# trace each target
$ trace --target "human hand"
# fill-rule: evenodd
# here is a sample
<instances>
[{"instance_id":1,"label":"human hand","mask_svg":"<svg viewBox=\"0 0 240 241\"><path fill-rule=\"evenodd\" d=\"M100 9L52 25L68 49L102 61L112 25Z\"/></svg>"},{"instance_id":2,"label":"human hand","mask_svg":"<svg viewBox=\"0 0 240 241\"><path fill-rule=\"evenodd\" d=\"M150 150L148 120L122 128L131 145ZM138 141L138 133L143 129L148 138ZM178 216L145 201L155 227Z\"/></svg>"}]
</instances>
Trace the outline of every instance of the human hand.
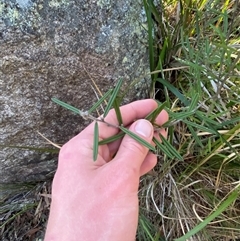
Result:
<instances>
[{"instance_id":1,"label":"human hand","mask_svg":"<svg viewBox=\"0 0 240 241\"><path fill-rule=\"evenodd\" d=\"M122 139L106 145L99 146L97 162L93 162L93 153L94 123L92 123L79 134L63 146L60 151L58 167L53 181L52 192L52 200L49 219L45 239L45 241L111 241L130 241L135 240L138 218L138 196L139 178L151 170L157 164L157 157L146 148L127 135ZM157 108L157 103L153 100L148 99L134 102L120 108L124 126L129 126L129 130L135 133L148 142L152 144L153 135L159 136L159 133L154 133L152 124L148 121L142 119ZM99 139L103 140L118 133L118 129L99 122ZM111 110L105 120L107 122L118 126L118 122L114 110ZM168 114L163 110L156 119L156 123L161 126L168 120ZM166 131L163 129L159 132L166 137Z\"/></svg>"}]
</instances>

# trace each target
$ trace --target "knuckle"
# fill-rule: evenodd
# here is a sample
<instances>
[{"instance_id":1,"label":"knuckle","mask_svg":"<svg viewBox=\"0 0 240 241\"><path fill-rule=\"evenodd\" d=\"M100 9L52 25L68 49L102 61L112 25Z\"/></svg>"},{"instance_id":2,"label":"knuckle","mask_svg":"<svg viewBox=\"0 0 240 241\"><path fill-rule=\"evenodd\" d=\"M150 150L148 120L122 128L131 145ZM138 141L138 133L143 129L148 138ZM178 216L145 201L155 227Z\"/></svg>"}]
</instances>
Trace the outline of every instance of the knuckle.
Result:
<instances>
[{"instance_id":1,"label":"knuckle","mask_svg":"<svg viewBox=\"0 0 240 241\"><path fill-rule=\"evenodd\" d=\"M126 143L125 142L125 147L129 150L142 155L145 155L147 151L147 148L145 147L144 146L133 139L131 138L130 137Z\"/></svg>"}]
</instances>

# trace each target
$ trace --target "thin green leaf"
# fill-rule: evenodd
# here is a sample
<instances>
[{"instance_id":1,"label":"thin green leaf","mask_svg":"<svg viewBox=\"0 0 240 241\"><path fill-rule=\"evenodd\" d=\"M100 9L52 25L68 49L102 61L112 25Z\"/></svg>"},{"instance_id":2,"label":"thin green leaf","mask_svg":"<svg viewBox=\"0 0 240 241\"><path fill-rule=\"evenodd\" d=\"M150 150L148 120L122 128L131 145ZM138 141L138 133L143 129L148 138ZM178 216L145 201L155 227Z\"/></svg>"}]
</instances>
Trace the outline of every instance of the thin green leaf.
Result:
<instances>
[{"instance_id":1,"label":"thin green leaf","mask_svg":"<svg viewBox=\"0 0 240 241\"><path fill-rule=\"evenodd\" d=\"M0 226L0 230L1 229L8 223L12 220L16 219L16 217L17 217L23 213L24 213L28 210L34 207L36 207L36 204L34 203L32 204L24 205L24 206L21 211L20 211L15 214L11 215L11 217L7 218L7 220L1 224L3 225Z\"/></svg>"},{"instance_id":2,"label":"thin green leaf","mask_svg":"<svg viewBox=\"0 0 240 241\"><path fill-rule=\"evenodd\" d=\"M163 128L167 128L175 125L181 121L181 119L179 120L174 119L170 119L170 120L166 122L161 126ZM158 126L159 128L161 127L160 126Z\"/></svg>"},{"instance_id":3,"label":"thin green leaf","mask_svg":"<svg viewBox=\"0 0 240 241\"><path fill-rule=\"evenodd\" d=\"M154 137L153 136L153 141L160 150L167 156L171 159L175 158L174 157L170 151L169 153L169 150L161 143Z\"/></svg>"},{"instance_id":4,"label":"thin green leaf","mask_svg":"<svg viewBox=\"0 0 240 241\"><path fill-rule=\"evenodd\" d=\"M191 237L196 234L209 224L209 223L217 217L223 212L234 202L235 202L239 195L239 186L238 188L234 190L222 204L210 215L203 221L196 226L196 227L192 229L187 233L183 236L177 239L174 240L176 241L185 241L189 239Z\"/></svg>"},{"instance_id":5,"label":"thin green leaf","mask_svg":"<svg viewBox=\"0 0 240 241\"><path fill-rule=\"evenodd\" d=\"M165 102L161 104L160 104L155 110L145 117L145 119L149 120L151 123L154 123L156 118L159 114L165 107L167 103Z\"/></svg>"},{"instance_id":6,"label":"thin green leaf","mask_svg":"<svg viewBox=\"0 0 240 241\"><path fill-rule=\"evenodd\" d=\"M166 54L168 49L169 44L169 40L167 36L164 40L164 43L162 49L161 47L161 51L159 57L160 66L162 66L162 63L166 62L165 61Z\"/></svg>"},{"instance_id":7,"label":"thin green leaf","mask_svg":"<svg viewBox=\"0 0 240 241\"><path fill-rule=\"evenodd\" d=\"M223 125L221 126L227 126L231 124L235 124L240 121L240 117L235 117L237 118L233 118L229 120L225 121L224 120L221 124Z\"/></svg>"},{"instance_id":8,"label":"thin green leaf","mask_svg":"<svg viewBox=\"0 0 240 241\"><path fill-rule=\"evenodd\" d=\"M188 126L188 128L191 133L193 138L200 147L204 148L204 147L196 132L194 130L192 126Z\"/></svg>"},{"instance_id":9,"label":"thin green leaf","mask_svg":"<svg viewBox=\"0 0 240 241\"><path fill-rule=\"evenodd\" d=\"M165 145L169 152L176 158L182 161L183 159L183 158L175 148L168 142L166 138L160 134L160 135L163 145Z\"/></svg>"},{"instance_id":10,"label":"thin green leaf","mask_svg":"<svg viewBox=\"0 0 240 241\"><path fill-rule=\"evenodd\" d=\"M112 95L108 103L108 104L105 109L103 116L103 118L106 117L106 116L109 112L113 105L115 98L116 98L119 91L123 82L123 81L124 80L120 79L117 84L112 93Z\"/></svg>"},{"instance_id":11,"label":"thin green leaf","mask_svg":"<svg viewBox=\"0 0 240 241\"><path fill-rule=\"evenodd\" d=\"M178 89L177 89L166 80L162 79L163 78L158 78L157 81L158 81L168 88L177 98L183 102L185 106L188 106L190 103L185 96L180 93Z\"/></svg>"},{"instance_id":12,"label":"thin green leaf","mask_svg":"<svg viewBox=\"0 0 240 241\"><path fill-rule=\"evenodd\" d=\"M168 112L169 114L170 119L161 126L166 128L174 125L186 118L193 115L194 113L195 115L195 110L193 110L189 112L175 112L177 113L172 112Z\"/></svg>"},{"instance_id":13,"label":"thin green leaf","mask_svg":"<svg viewBox=\"0 0 240 241\"><path fill-rule=\"evenodd\" d=\"M72 111L73 112L79 114L81 111L78 109L60 100L56 98L51 98L52 101L65 108Z\"/></svg>"},{"instance_id":14,"label":"thin green leaf","mask_svg":"<svg viewBox=\"0 0 240 241\"><path fill-rule=\"evenodd\" d=\"M156 109L154 110L148 114L145 118L146 120L150 121L151 120L154 113Z\"/></svg>"},{"instance_id":15,"label":"thin green leaf","mask_svg":"<svg viewBox=\"0 0 240 241\"><path fill-rule=\"evenodd\" d=\"M193 109L192 111L182 112L175 112L177 113L173 112L170 112L169 115L171 117L173 117L177 120L181 120L193 115L194 113L195 115L195 111Z\"/></svg>"},{"instance_id":16,"label":"thin green leaf","mask_svg":"<svg viewBox=\"0 0 240 241\"><path fill-rule=\"evenodd\" d=\"M193 97L190 105L188 109L189 113L190 112L195 110L198 103L199 98L199 94L197 94L195 93Z\"/></svg>"},{"instance_id":17,"label":"thin green leaf","mask_svg":"<svg viewBox=\"0 0 240 241\"><path fill-rule=\"evenodd\" d=\"M189 126L192 126L202 131L205 131L213 134L217 134L218 136L218 132L213 129L210 129L202 125L200 125L190 121L184 119L184 120L181 121L183 122Z\"/></svg>"},{"instance_id":18,"label":"thin green leaf","mask_svg":"<svg viewBox=\"0 0 240 241\"><path fill-rule=\"evenodd\" d=\"M158 23L162 23L162 20L160 15L159 12L154 4L154 1L151 0L151 1L148 0L148 4L150 11L151 9L151 14L153 14L155 18Z\"/></svg>"},{"instance_id":19,"label":"thin green leaf","mask_svg":"<svg viewBox=\"0 0 240 241\"><path fill-rule=\"evenodd\" d=\"M150 70L151 72L155 70L154 63L155 62L154 57L154 50L153 29L153 24L152 13L149 6L147 1L145 0L143 0L143 2L146 14L147 19L148 31L148 42L149 56ZM154 81L153 76L154 75L151 75L152 81Z\"/></svg>"},{"instance_id":20,"label":"thin green leaf","mask_svg":"<svg viewBox=\"0 0 240 241\"><path fill-rule=\"evenodd\" d=\"M188 66L193 68L193 69L201 71L204 71L204 67L200 66L202 65L196 64L197 62L196 60L196 63L190 62L192 61L185 60L178 58L174 58L181 63L185 64L183 65L188 65ZM195 56L191 56L192 58ZM191 49L190 47L187 48ZM191 53L190 51L189 53Z\"/></svg>"},{"instance_id":21,"label":"thin green leaf","mask_svg":"<svg viewBox=\"0 0 240 241\"><path fill-rule=\"evenodd\" d=\"M115 141L123 137L125 134L124 132L121 132L117 134L101 141L97 144L101 145L104 145Z\"/></svg>"},{"instance_id":22,"label":"thin green leaf","mask_svg":"<svg viewBox=\"0 0 240 241\"><path fill-rule=\"evenodd\" d=\"M125 133L135 140L149 149L153 151L156 151L154 146L153 146L143 139L134 133L130 131L126 128L122 126L118 127Z\"/></svg>"},{"instance_id":23,"label":"thin green leaf","mask_svg":"<svg viewBox=\"0 0 240 241\"><path fill-rule=\"evenodd\" d=\"M123 123L121 114L119 104L118 98L116 98L113 103L113 107L114 109L118 120L119 126L123 124L121 123Z\"/></svg>"},{"instance_id":24,"label":"thin green leaf","mask_svg":"<svg viewBox=\"0 0 240 241\"><path fill-rule=\"evenodd\" d=\"M230 150L237 155L238 155L236 151L229 143L232 138L236 136L240 133L240 123L237 125L229 131L225 135L221 136L220 134L220 138L222 138L215 142L217 142L217 144L214 143L214 149L197 164L194 169L193 168L184 179L185 180L181 182L184 182L195 172L202 166L212 157L217 153L223 148L225 144L230 147Z\"/></svg>"},{"instance_id":25,"label":"thin green leaf","mask_svg":"<svg viewBox=\"0 0 240 241\"><path fill-rule=\"evenodd\" d=\"M204 112L198 110L197 112L196 110L196 114L199 118L200 119L202 120L200 121L204 121L209 124L213 124L216 127L221 128L223 126L222 123L220 123L211 119L211 116L206 116L205 117L206 113L202 113ZM215 117L221 116L219 117L223 116L224 113L216 114L214 112L214 115L212 115L212 118L217 118Z\"/></svg>"},{"instance_id":26,"label":"thin green leaf","mask_svg":"<svg viewBox=\"0 0 240 241\"><path fill-rule=\"evenodd\" d=\"M59 153L59 149L49 148L39 147L27 146L23 146L9 145L5 144L5 145L0 144L0 147L5 148L13 148L26 150L30 150L39 152L54 153Z\"/></svg>"},{"instance_id":27,"label":"thin green leaf","mask_svg":"<svg viewBox=\"0 0 240 241\"><path fill-rule=\"evenodd\" d=\"M143 220L142 219L138 220L140 221L140 225L141 225L144 231L147 235L149 241L152 240L150 241L154 241L154 239L151 234L148 228L145 224Z\"/></svg>"},{"instance_id":28,"label":"thin green leaf","mask_svg":"<svg viewBox=\"0 0 240 241\"><path fill-rule=\"evenodd\" d=\"M99 133L98 124L99 123L95 122L94 129L94 136L93 151L93 160L96 161L97 159L98 154L99 138Z\"/></svg>"},{"instance_id":29,"label":"thin green leaf","mask_svg":"<svg viewBox=\"0 0 240 241\"><path fill-rule=\"evenodd\" d=\"M104 101L108 98L112 91L112 89L108 90L94 105L90 108L88 112L89 114L96 110L102 103Z\"/></svg>"}]
</instances>

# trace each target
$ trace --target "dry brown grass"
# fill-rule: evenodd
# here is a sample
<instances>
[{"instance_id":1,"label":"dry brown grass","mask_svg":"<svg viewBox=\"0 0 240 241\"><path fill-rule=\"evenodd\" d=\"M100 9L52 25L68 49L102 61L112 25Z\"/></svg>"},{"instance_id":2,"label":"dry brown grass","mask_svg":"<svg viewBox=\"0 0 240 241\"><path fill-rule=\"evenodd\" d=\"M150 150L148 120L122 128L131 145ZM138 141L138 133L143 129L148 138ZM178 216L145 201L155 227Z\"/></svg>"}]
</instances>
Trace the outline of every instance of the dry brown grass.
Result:
<instances>
[{"instance_id":1,"label":"dry brown grass","mask_svg":"<svg viewBox=\"0 0 240 241\"><path fill-rule=\"evenodd\" d=\"M2 241L38 241L43 240L45 231L46 224L48 217L51 198L50 192L51 188L51 183L49 180L48 182L40 183L32 185L27 184L12 184L11 186L7 185L7 192L11 194L5 194L1 201L0 214L0 235ZM16 186L22 188L22 190L15 191L13 192ZM6 193L6 185L2 191Z\"/></svg>"}]
</instances>

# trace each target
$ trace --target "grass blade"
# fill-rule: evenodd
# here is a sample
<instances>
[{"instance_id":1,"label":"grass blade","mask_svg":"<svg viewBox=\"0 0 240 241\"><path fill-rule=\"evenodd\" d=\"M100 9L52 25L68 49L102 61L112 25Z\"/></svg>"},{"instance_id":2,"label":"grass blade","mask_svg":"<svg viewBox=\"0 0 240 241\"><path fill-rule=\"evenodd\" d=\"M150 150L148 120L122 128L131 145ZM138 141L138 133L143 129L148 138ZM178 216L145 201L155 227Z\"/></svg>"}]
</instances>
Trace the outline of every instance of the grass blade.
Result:
<instances>
[{"instance_id":1,"label":"grass blade","mask_svg":"<svg viewBox=\"0 0 240 241\"><path fill-rule=\"evenodd\" d=\"M199 98L199 94L194 94L193 98L192 99L191 103L188 110L189 112L194 111L198 103Z\"/></svg>"},{"instance_id":2,"label":"grass blade","mask_svg":"<svg viewBox=\"0 0 240 241\"><path fill-rule=\"evenodd\" d=\"M161 143L154 137L153 136L153 141L156 145L165 155L171 159L175 158L174 157L170 151L169 153L169 150Z\"/></svg>"},{"instance_id":3,"label":"grass blade","mask_svg":"<svg viewBox=\"0 0 240 241\"><path fill-rule=\"evenodd\" d=\"M54 153L59 153L59 149L49 148L45 147L47 148L42 147L26 146L9 145L5 144L5 145L0 144L0 147L5 148L13 148L27 150L35 151L39 152Z\"/></svg>"},{"instance_id":4,"label":"grass blade","mask_svg":"<svg viewBox=\"0 0 240 241\"><path fill-rule=\"evenodd\" d=\"M139 222L142 227L142 228L147 235L149 241L154 241L154 239L151 234L149 229L148 228L145 224L145 222L141 219L139 219Z\"/></svg>"},{"instance_id":5,"label":"grass blade","mask_svg":"<svg viewBox=\"0 0 240 241\"><path fill-rule=\"evenodd\" d=\"M106 100L106 98L108 98L112 91L112 89L108 90L94 105L90 108L88 112L89 114L96 110L102 103L102 102Z\"/></svg>"},{"instance_id":6,"label":"grass blade","mask_svg":"<svg viewBox=\"0 0 240 241\"><path fill-rule=\"evenodd\" d=\"M205 163L212 157L217 153L223 148L225 144L227 145L232 139L240 133L240 124L239 124L236 126L223 136L222 139L224 139L224 142L220 141L218 141L218 143L211 152L198 163L193 170L191 170L189 174L185 178L183 182L182 180L182 184L184 182Z\"/></svg>"},{"instance_id":7,"label":"grass blade","mask_svg":"<svg viewBox=\"0 0 240 241\"><path fill-rule=\"evenodd\" d=\"M181 120L193 115L194 113L195 115L195 111L193 110L191 111L183 112L179 112L175 113L173 112L169 113L170 116L175 118L177 120Z\"/></svg>"},{"instance_id":8,"label":"grass blade","mask_svg":"<svg viewBox=\"0 0 240 241\"><path fill-rule=\"evenodd\" d=\"M237 118L233 118L229 120L225 121L224 121L220 124L222 124L222 126L232 125L230 124L235 124L240 121L240 117L235 117Z\"/></svg>"},{"instance_id":9,"label":"grass blade","mask_svg":"<svg viewBox=\"0 0 240 241\"><path fill-rule=\"evenodd\" d=\"M163 145L165 145L167 149L173 156L179 160L181 160L182 162L183 158L173 146L168 142L166 138L164 138L160 133L160 135Z\"/></svg>"},{"instance_id":10,"label":"grass blade","mask_svg":"<svg viewBox=\"0 0 240 241\"><path fill-rule=\"evenodd\" d=\"M190 103L185 96L180 93L178 89L177 89L167 81L161 78L158 78L157 81L161 83L169 89L177 98L183 102L185 106L188 106Z\"/></svg>"},{"instance_id":11,"label":"grass blade","mask_svg":"<svg viewBox=\"0 0 240 241\"><path fill-rule=\"evenodd\" d=\"M150 144L146 141L134 133L130 131L126 128L122 126L118 127L125 133L135 140L149 149L153 151L156 151L155 147Z\"/></svg>"},{"instance_id":12,"label":"grass blade","mask_svg":"<svg viewBox=\"0 0 240 241\"><path fill-rule=\"evenodd\" d=\"M182 122L183 122L189 126L191 126L197 128L199 130L207 132L214 134L217 134L218 136L218 132L213 129L210 129L202 125L197 124L191 121L190 121L183 119Z\"/></svg>"},{"instance_id":13,"label":"grass blade","mask_svg":"<svg viewBox=\"0 0 240 241\"><path fill-rule=\"evenodd\" d=\"M239 192L239 185L238 188L234 190L222 204L210 215L203 221L194 228L187 233L183 236L177 239L174 240L177 241L184 241L191 237L197 233L205 227L209 223L214 219L219 216L222 212L226 210L226 208L232 204L238 198Z\"/></svg>"},{"instance_id":14,"label":"grass blade","mask_svg":"<svg viewBox=\"0 0 240 241\"><path fill-rule=\"evenodd\" d=\"M114 101L115 100L120 89L122 85L123 81L123 79L120 79L117 84L112 93L112 95L104 112L103 117L104 119L109 112L113 105Z\"/></svg>"},{"instance_id":15,"label":"grass blade","mask_svg":"<svg viewBox=\"0 0 240 241\"><path fill-rule=\"evenodd\" d=\"M56 98L51 98L52 101L65 108L72 111L73 112L77 114L81 113L82 112L78 109L60 100Z\"/></svg>"},{"instance_id":16,"label":"grass blade","mask_svg":"<svg viewBox=\"0 0 240 241\"><path fill-rule=\"evenodd\" d=\"M147 19L148 31L148 40L149 56L150 70L151 72L155 70L154 63L154 50L153 29L153 23L152 14L149 6L147 1L145 0L143 0L143 2ZM151 75L152 79L153 82L153 75Z\"/></svg>"},{"instance_id":17,"label":"grass blade","mask_svg":"<svg viewBox=\"0 0 240 241\"><path fill-rule=\"evenodd\" d=\"M193 138L196 142L201 148L205 148L204 147L196 132L194 131L193 127L189 125L188 128L191 133Z\"/></svg>"},{"instance_id":18,"label":"grass blade","mask_svg":"<svg viewBox=\"0 0 240 241\"><path fill-rule=\"evenodd\" d=\"M203 121L208 124L213 124L215 127L220 128L221 128L225 125L221 124L224 122L218 123L220 122L215 121L212 119L210 118L215 118L219 116L216 114L215 113L211 116L213 117L209 116L205 116L205 113L202 112L198 110L197 112L196 110L196 114L201 120L202 121ZM221 115L219 115L220 116L224 114L224 113L222 114L221 112Z\"/></svg>"},{"instance_id":19,"label":"grass blade","mask_svg":"<svg viewBox=\"0 0 240 241\"><path fill-rule=\"evenodd\" d=\"M93 160L96 161L97 159L98 154L99 138L99 131L98 124L99 123L95 122L94 129L94 136L93 151Z\"/></svg>"}]
</instances>

